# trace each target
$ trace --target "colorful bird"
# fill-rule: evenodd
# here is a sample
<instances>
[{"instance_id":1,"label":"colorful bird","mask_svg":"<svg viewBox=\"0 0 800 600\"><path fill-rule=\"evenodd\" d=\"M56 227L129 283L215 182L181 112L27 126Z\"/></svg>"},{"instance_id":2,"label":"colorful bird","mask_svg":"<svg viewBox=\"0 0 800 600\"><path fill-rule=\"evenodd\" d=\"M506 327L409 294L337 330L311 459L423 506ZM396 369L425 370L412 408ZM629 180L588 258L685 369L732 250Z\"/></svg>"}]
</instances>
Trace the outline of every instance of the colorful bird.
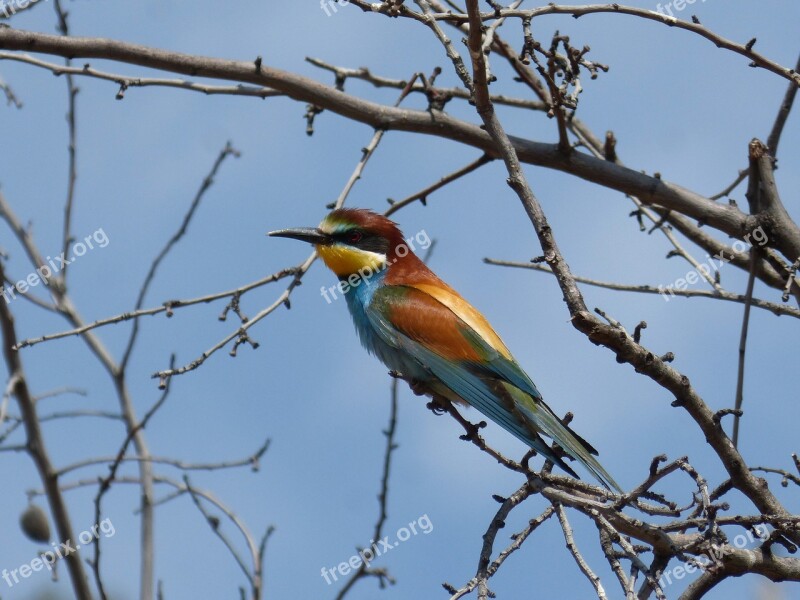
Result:
<instances>
[{"instance_id":1,"label":"colorful bird","mask_svg":"<svg viewBox=\"0 0 800 600\"><path fill-rule=\"evenodd\" d=\"M313 244L321 258L340 280L346 301L362 344L392 370L409 382L414 390L448 401L469 404L574 477L579 477L543 439L543 435L555 441L567 455L577 460L607 488L621 491L619 486L594 457L598 452L558 418L543 400L540 393L483 315L438 277L413 253L397 225L386 217L365 209L337 209L330 213L317 228L286 229L270 232L270 236L292 238Z\"/></svg>"}]
</instances>

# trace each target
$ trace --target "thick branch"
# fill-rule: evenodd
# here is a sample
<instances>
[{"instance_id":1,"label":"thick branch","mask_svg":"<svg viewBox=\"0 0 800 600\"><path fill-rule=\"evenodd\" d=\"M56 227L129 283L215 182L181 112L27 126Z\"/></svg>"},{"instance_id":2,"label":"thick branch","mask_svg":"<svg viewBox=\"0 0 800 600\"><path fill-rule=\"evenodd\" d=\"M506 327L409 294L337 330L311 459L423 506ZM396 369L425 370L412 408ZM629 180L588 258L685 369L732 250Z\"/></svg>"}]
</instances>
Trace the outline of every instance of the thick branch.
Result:
<instances>
[{"instance_id":1,"label":"thick branch","mask_svg":"<svg viewBox=\"0 0 800 600\"><path fill-rule=\"evenodd\" d=\"M770 239L780 239L782 243L781 251L790 262L794 262L800 255L800 230L792 220L780 198L774 176L774 159L770 154L768 148L758 140L752 140L749 148L751 171L758 176L757 181L759 193L759 202L757 218L759 224L764 227Z\"/></svg>"},{"instance_id":2,"label":"thick branch","mask_svg":"<svg viewBox=\"0 0 800 600\"><path fill-rule=\"evenodd\" d=\"M382 129L390 129L435 135L479 148L494 156L500 155L489 134L478 126L460 120L438 111L419 111L387 106L360 99L296 74L253 62L228 60L177 53L108 39L68 37L0 28L0 48L38 52L68 57L99 58L117 61L194 76L237 81L266 86L284 93L295 100L310 103L350 119ZM718 204L684 188L592 156L576 151L565 157L556 144L547 144L510 136L509 141L520 161L566 172L603 186L636 196L648 204L654 204L679 212L737 238L742 238L746 230L746 215L735 207ZM791 261L795 260L779 238L773 243Z\"/></svg>"},{"instance_id":3,"label":"thick branch","mask_svg":"<svg viewBox=\"0 0 800 600\"><path fill-rule=\"evenodd\" d=\"M693 388L687 377L674 369L665 361L646 349L620 328L600 321L589 312L574 277L558 247L541 205L533 193L522 170L515 148L496 116L489 98L485 76L484 56L481 50L481 23L476 0L468 0L467 5L470 18L469 44L475 82L476 108L502 156L508 171L508 183L519 197L537 233L546 261L556 276L572 319L573 326L587 336L593 343L605 346L617 354L617 361L630 363L637 371L646 375L673 394L676 399L673 405L683 406L698 425L730 475L734 487L743 492L762 513L783 516L791 516L768 488L766 481L753 475L712 412ZM786 532L794 542L800 541L800 533Z\"/></svg>"},{"instance_id":4,"label":"thick branch","mask_svg":"<svg viewBox=\"0 0 800 600\"><path fill-rule=\"evenodd\" d=\"M16 344L16 330L13 316L9 309L8 303L0 301L0 326L3 336L3 350L5 361L13 383L11 391L17 399L27 435L26 450L36 465L56 526L60 540L67 542L75 539L70 517L59 484L57 471L50 460L40 426L34 398L28 387L19 353L13 348ZM80 554L74 551L66 555L65 558L76 597L82 600L91 600L92 596ZM0 264L0 280L4 277L2 262Z\"/></svg>"},{"instance_id":5,"label":"thick branch","mask_svg":"<svg viewBox=\"0 0 800 600\"><path fill-rule=\"evenodd\" d=\"M721 557L722 566L706 572L689 586L684 593L680 596L679 600L699 600L718 583L727 577L736 577L746 574L759 574L773 581L778 582L789 580L796 581L800 580L800 560L793 558L785 558L774 555L767 550L760 548L755 550L732 549Z\"/></svg>"}]
</instances>

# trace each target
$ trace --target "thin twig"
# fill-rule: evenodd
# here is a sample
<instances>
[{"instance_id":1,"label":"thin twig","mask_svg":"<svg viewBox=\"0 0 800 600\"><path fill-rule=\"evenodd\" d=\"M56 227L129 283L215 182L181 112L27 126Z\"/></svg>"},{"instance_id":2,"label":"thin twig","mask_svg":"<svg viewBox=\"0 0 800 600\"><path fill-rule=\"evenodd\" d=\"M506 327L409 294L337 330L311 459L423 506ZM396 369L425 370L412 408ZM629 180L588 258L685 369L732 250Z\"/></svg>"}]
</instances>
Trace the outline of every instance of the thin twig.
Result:
<instances>
[{"instance_id":1,"label":"thin twig","mask_svg":"<svg viewBox=\"0 0 800 600\"><path fill-rule=\"evenodd\" d=\"M379 515L373 531L372 540L382 539L383 527L388 517L387 507L392 453L397 447L395 440L398 404L398 379L394 378L391 383L390 402L390 414L388 427L383 432L386 437L383 465L380 489L378 496L379 508ZM368 576L378 577L382 581L386 580L393 584L394 581L385 570L371 569L367 559L363 557L360 566L351 576L336 596L336 600L343 600L347 594L357 581ZM359 553L363 549L359 548Z\"/></svg>"},{"instance_id":2,"label":"thin twig","mask_svg":"<svg viewBox=\"0 0 800 600\"><path fill-rule=\"evenodd\" d=\"M652 10L622 5L617 3L581 5L577 6L551 4L531 9L506 9L476 14L474 18L476 23L504 18L532 19L547 15L569 15L577 18L589 15L608 13L626 15L657 22L670 27L688 31L708 40L718 47L740 55L751 60L750 66L761 67L800 86L800 74L789 68L785 67L753 50L753 44L749 42L741 44L725 38L694 21L686 21ZM404 16L423 21L447 22L461 24L469 22L474 16L453 11L441 13L426 12L421 15L407 9L399 12L399 16ZM351 0L351 3L370 11L384 12L382 4L372 4L365 0Z\"/></svg>"},{"instance_id":3,"label":"thin twig","mask_svg":"<svg viewBox=\"0 0 800 600\"><path fill-rule=\"evenodd\" d=\"M184 474L183 478L184 484L195 505L205 518L214 533L224 544L242 571L251 587L252 600L260 600L262 588L261 569L260 558L263 554L262 548L266 538L262 542L261 548L256 547L252 536L236 516L231 513L226 514L237 526L245 538L250 555L253 562L253 568L252 573L232 543L221 529L219 519L208 512L201 501L201 497L190 483L188 476Z\"/></svg>"},{"instance_id":4,"label":"thin twig","mask_svg":"<svg viewBox=\"0 0 800 600\"><path fill-rule=\"evenodd\" d=\"M35 338L30 338L19 342L18 349L35 345L43 342L82 334L99 327L157 314L166 313L169 318L175 309L211 302L221 299L235 297L240 297L246 292L280 280L296 274L297 268L287 268L258 280L232 290L214 293L191 299L166 301L160 306L128 312L98 320L80 327L53 334L48 334Z\"/></svg>"},{"instance_id":5,"label":"thin twig","mask_svg":"<svg viewBox=\"0 0 800 600\"><path fill-rule=\"evenodd\" d=\"M306 57L306 62L335 74L338 82L344 83L348 79L356 79L364 81L378 88L385 87L399 89L405 88L409 83L404 80L393 79L373 74L367 67L355 68L340 67L328 63L320 59L312 57ZM497 94L492 96L492 100L495 104L546 112L548 107L544 102L522 98L515 98ZM470 96L469 92L462 88L455 87L451 88L431 88L420 82L414 84L411 88L411 92L427 94L434 93L439 96L469 100ZM0 53L0 59L4 54Z\"/></svg>"},{"instance_id":6,"label":"thin twig","mask_svg":"<svg viewBox=\"0 0 800 600\"><path fill-rule=\"evenodd\" d=\"M217 157L210 170L203 180L182 221L180 226L153 260L146 276L141 286L134 310L134 312L141 310L146 296L151 284L160 265L170 252L183 237L187 233L189 225L203 198L212 185L215 177L224 161L229 156L239 157L240 153L228 141ZM139 330L139 320L135 319L133 325L123 357L120 362L120 368L124 371L128 363L136 341Z\"/></svg>"},{"instance_id":7,"label":"thin twig","mask_svg":"<svg viewBox=\"0 0 800 600\"><path fill-rule=\"evenodd\" d=\"M728 196L733 190L747 178L748 173L748 169L743 169L738 172L737 176L731 184L730 184L721 191L720 192L709 197L709 199L715 201Z\"/></svg>"},{"instance_id":8,"label":"thin twig","mask_svg":"<svg viewBox=\"0 0 800 600\"><path fill-rule=\"evenodd\" d=\"M554 507L565 538L567 548L572 555L576 563L581 571L590 582L594 588L599 600L608 600L600 578L594 572L583 557L574 539L573 532L562 504L556 503Z\"/></svg>"},{"instance_id":9,"label":"thin twig","mask_svg":"<svg viewBox=\"0 0 800 600\"><path fill-rule=\"evenodd\" d=\"M21 102L16 94L9 84L0 76L0 91L2 91L6 97L7 105L12 105L16 107L14 108L20 109L23 107L23 103Z\"/></svg>"},{"instance_id":10,"label":"thin twig","mask_svg":"<svg viewBox=\"0 0 800 600\"><path fill-rule=\"evenodd\" d=\"M66 77L68 96L68 110L67 114L68 130L68 154L69 158L67 191L64 212L62 243L63 256L69 256L72 239L71 227L72 223L72 216L77 176L77 150L76 127L76 97L79 91L71 74L67 72ZM61 0L54 0L54 6L58 19L58 30L64 36L69 36L68 13L61 7ZM66 285L68 264L64 263L60 276L62 288L66 289ZM64 61L67 69L71 68L71 58L67 57Z\"/></svg>"},{"instance_id":11,"label":"thin twig","mask_svg":"<svg viewBox=\"0 0 800 600\"><path fill-rule=\"evenodd\" d=\"M751 251L751 270L748 279L740 337L738 352L737 379L735 398L735 411L739 411L734 416L734 421L732 437L733 446L738 448L739 432L744 390L745 359L750 315L755 278L756 252L755 247Z\"/></svg>"},{"instance_id":12,"label":"thin twig","mask_svg":"<svg viewBox=\"0 0 800 600\"><path fill-rule=\"evenodd\" d=\"M798 91L798 85L793 82L790 82L780 107L771 131L767 140L767 144L769 151L773 158L777 157L778 148L781 136L791 110ZM794 70L800 74L800 55Z\"/></svg>"},{"instance_id":13,"label":"thin twig","mask_svg":"<svg viewBox=\"0 0 800 600\"><path fill-rule=\"evenodd\" d=\"M494 158L484 153L482 156L459 169L447 175L443 176L440 180L418 192L398 201L389 200L391 207L385 211L384 215L389 216L410 204L418 200L425 204L429 195L439 189L468 174L486 164L494 160Z\"/></svg>"},{"instance_id":14,"label":"thin twig","mask_svg":"<svg viewBox=\"0 0 800 600\"><path fill-rule=\"evenodd\" d=\"M254 470L258 470L259 460L269 447L270 439L266 441L255 454L241 459L208 463L194 463L168 457L151 456L146 459L152 463L174 467L182 471L209 471L224 470L247 466ZM120 463L144 461L140 456L118 456L94 457L82 460L60 468L58 472L60 477L74 471L91 466L108 463L111 468Z\"/></svg>"},{"instance_id":15,"label":"thin twig","mask_svg":"<svg viewBox=\"0 0 800 600\"><path fill-rule=\"evenodd\" d=\"M169 394L169 385L163 391L160 397L146 413L141 421L128 428L127 434L116 456L110 463L108 476L99 479L99 487L94 499L95 515L95 522L100 523L102 512L102 501L104 496L109 489L116 476L117 470L122 463L130 444L139 433L144 429L151 418L165 402ZM107 597L100 571L101 547L99 537L94 546L95 552L92 564L96 584L101 598L107 600ZM140 454L136 457L143 461L152 462L152 457L148 454L144 456ZM171 362L174 363L174 354L171 358ZM80 468L81 464L73 467ZM143 595L148 593L142 590Z\"/></svg>"},{"instance_id":16,"label":"thin twig","mask_svg":"<svg viewBox=\"0 0 800 600\"><path fill-rule=\"evenodd\" d=\"M284 96L284 93L268 87L243 85L216 85L202 84L187 80L158 78L133 77L97 70L86 64L82 67L67 67L39 59L26 54L0 51L0 60L7 60L19 62L47 70L55 75L82 76L116 83L120 86L116 96L118 100L123 99L125 93L129 88L138 87L166 87L198 92L207 95L224 95L254 97L264 99L272 97ZM526 104L525 108L535 108Z\"/></svg>"},{"instance_id":17,"label":"thin twig","mask_svg":"<svg viewBox=\"0 0 800 600\"><path fill-rule=\"evenodd\" d=\"M612 290L661 295L668 300L669 296L694 297L721 300L744 304L748 302L747 295L735 294L724 290L720 292L705 290L679 290L672 288L666 289L662 287L645 284L641 285L631 285L602 281L575 275L575 281L593 286ZM750 305L767 310L777 315L786 315L800 319L800 309L787 305L775 303L755 298L750 298ZM552 270L546 266L528 262L507 261L485 257L484 262L491 265L526 269L553 274Z\"/></svg>"}]
</instances>

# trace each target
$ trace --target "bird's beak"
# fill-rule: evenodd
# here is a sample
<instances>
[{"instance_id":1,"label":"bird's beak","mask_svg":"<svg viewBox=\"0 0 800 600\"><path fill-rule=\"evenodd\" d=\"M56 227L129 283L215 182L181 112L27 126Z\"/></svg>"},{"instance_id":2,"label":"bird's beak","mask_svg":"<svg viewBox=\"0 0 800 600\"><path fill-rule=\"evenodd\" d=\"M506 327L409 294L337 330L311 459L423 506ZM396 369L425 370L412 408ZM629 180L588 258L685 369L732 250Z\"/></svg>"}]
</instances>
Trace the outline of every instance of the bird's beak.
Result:
<instances>
[{"instance_id":1,"label":"bird's beak","mask_svg":"<svg viewBox=\"0 0 800 600\"><path fill-rule=\"evenodd\" d=\"M293 228L291 229L286 229L269 232L268 235L274 237L282 237L294 239L317 245L326 245L331 243L331 237L317 228Z\"/></svg>"}]
</instances>

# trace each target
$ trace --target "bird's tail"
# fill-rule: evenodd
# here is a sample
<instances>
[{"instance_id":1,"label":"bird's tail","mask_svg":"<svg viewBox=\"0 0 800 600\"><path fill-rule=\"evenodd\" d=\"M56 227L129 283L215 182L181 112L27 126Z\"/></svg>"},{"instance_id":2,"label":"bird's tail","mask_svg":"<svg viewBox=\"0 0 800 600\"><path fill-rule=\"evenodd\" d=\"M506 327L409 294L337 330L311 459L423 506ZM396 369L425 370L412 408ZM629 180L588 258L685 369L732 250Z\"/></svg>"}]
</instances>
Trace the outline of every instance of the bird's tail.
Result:
<instances>
[{"instance_id":1,"label":"bird's tail","mask_svg":"<svg viewBox=\"0 0 800 600\"><path fill-rule=\"evenodd\" d=\"M563 449L566 454L580 463L600 482L610 490L623 493L622 489L609 473L605 470L595 457L598 453L594 447L564 424L546 404L541 399L535 398L514 386L506 384L506 388L516 400L516 404L522 414L533 430L540 432L553 440ZM530 439L526 440L531 447L544 456L572 475L578 477L572 469L542 440L533 434Z\"/></svg>"}]
</instances>

